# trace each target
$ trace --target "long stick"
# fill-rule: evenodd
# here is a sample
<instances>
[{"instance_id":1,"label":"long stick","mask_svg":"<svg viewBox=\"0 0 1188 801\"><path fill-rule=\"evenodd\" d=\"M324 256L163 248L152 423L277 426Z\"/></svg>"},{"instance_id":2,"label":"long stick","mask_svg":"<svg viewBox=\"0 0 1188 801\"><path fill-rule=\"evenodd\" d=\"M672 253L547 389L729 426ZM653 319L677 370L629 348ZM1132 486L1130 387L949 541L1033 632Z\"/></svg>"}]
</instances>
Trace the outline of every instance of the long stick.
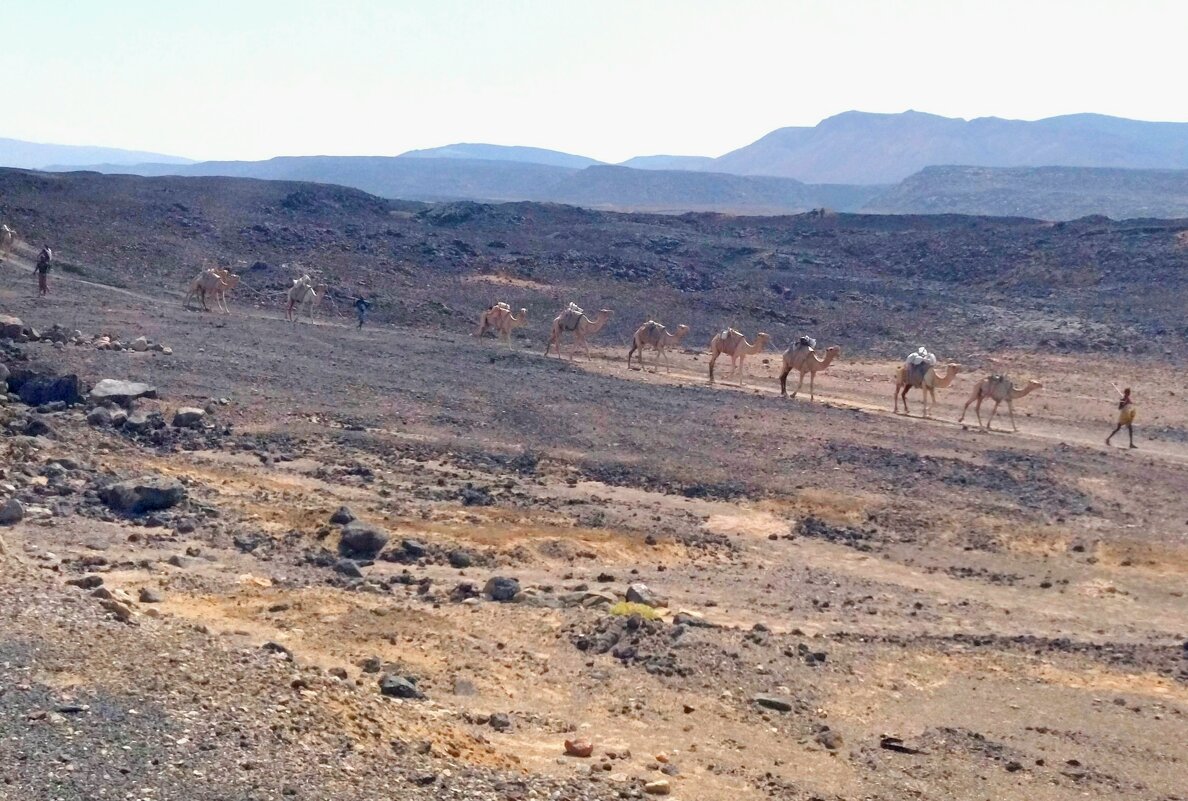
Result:
<instances>
[{"instance_id":1,"label":"long stick","mask_svg":"<svg viewBox=\"0 0 1188 801\"><path fill-rule=\"evenodd\" d=\"M1111 381L1111 384L1115 390L1119 395L1119 396L1123 396L1124 394L1117 384Z\"/></svg>"}]
</instances>

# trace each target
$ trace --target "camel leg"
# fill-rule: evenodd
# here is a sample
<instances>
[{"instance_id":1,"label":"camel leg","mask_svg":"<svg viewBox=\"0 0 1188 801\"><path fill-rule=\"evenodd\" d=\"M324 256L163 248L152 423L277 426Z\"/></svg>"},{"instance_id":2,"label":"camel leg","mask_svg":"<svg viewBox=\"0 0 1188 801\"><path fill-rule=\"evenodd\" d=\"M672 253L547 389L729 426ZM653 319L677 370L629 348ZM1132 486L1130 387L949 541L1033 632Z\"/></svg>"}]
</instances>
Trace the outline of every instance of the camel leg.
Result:
<instances>
[{"instance_id":1,"label":"camel leg","mask_svg":"<svg viewBox=\"0 0 1188 801\"><path fill-rule=\"evenodd\" d=\"M785 364L779 376L782 396L787 396L786 385L788 376L791 368ZM795 391L792 396L795 397Z\"/></svg>"},{"instance_id":2,"label":"camel leg","mask_svg":"<svg viewBox=\"0 0 1188 801\"><path fill-rule=\"evenodd\" d=\"M710 384L714 384L714 365L719 355L719 351L714 351L711 355L708 367L709 379Z\"/></svg>"},{"instance_id":3,"label":"camel leg","mask_svg":"<svg viewBox=\"0 0 1188 801\"><path fill-rule=\"evenodd\" d=\"M1012 427L1015 432L1019 431L1018 430L1013 413L1013 402L1009 397L1007 400L1008 410Z\"/></svg>"},{"instance_id":4,"label":"camel leg","mask_svg":"<svg viewBox=\"0 0 1188 801\"><path fill-rule=\"evenodd\" d=\"M627 356L627 366L630 371L631 368L631 363L632 357L637 348L637 347L634 341L633 342ZM641 364L641 369L642 371L643 360L642 349L641 352L640 360Z\"/></svg>"},{"instance_id":5,"label":"camel leg","mask_svg":"<svg viewBox=\"0 0 1188 801\"><path fill-rule=\"evenodd\" d=\"M658 351L656 365L658 373L660 359L660 355L663 355L666 368L666 372L671 373L671 365L669 356L666 348L663 348Z\"/></svg>"},{"instance_id":6,"label":"camel leg","mask_svg":"<svg viewBox=\"0 0 1188 801\"><path fill-rule=\"evenodd\" d=\"M903 406L903 413L906 415L910 415L907 396L911 386L909 385L904 385L901 392L897 386L897 396L896 394L897 405L899 399L902 398ZM896 410L898 413L898 405Z\"/></svg>"},{"instance_id":7,"label":"camel leg","mask_svg":"<svg viewBox=\"0 0 1188 801\"><path fill-rule=\"evenodd\" d=\"M815 390L814 386L815 382L815 371L810 371L809 375L810 379L810 401L815 401ZM800 380L803 381L803 373Z\"/></svg>"},{"instance_id":8,"label":"camel leg","mask_svg":"<svg viewBox=\"0 0 1188 801\"><path fill-rule=\"evenodd\" d=\"M974 403L976 399L979 400L979 396L977 392L969 398L964 406L957 422L962 423L970 405ZM979 416L979 426L980 424L980 414Z\"/></svg>"},{"instance_id":9,"label":"camel leg","mask_svg":"<svg viewBox=\"0 0 1188 801\"><path fill-rule=\"evenodd\" d=\"M988 431L992 429L992 422L997 413L1000 405L1000 401L994 399L994 405L991 411L987 421L986 427Z\"/></svg>"},{"instance_id":10,"label":"camel leg","mask_svg":"<svg viewBox=\"0 0 1188 801\"><path fill-rule=\"evenodd\" d=\"M803 384L804 373L801 373L799 377L798 385L796 389L791 393L791 398L795 398L799 392L802 388Z\"/></svg>"}]
</instances>

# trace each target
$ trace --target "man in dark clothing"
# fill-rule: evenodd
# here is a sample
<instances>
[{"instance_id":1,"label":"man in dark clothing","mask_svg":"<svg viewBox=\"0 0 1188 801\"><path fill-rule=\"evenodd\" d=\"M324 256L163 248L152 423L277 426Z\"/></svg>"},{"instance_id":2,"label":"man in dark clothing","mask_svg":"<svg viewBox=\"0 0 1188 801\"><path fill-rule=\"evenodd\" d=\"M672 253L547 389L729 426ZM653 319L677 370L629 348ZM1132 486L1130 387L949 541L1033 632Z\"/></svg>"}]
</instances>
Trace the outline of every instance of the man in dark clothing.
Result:
<instances>
[{"instance_id":1,"label":"man in dark clothing","mask_svg":"<svg viewBox=\"0 0 1188 801\"><path fill-rule=\"evenodd\" d=\"M48 292L47 278L50 265L53 259L52 251L47 244L42 249L39 255L35 268L38 276L38 282L39 296L46 296Z\"/></svg>"},{"instance_id":2,"label":"man in dark clothing","mask_svg":"<svg viewBox=\"0 0 1188 801\"><path fill-rule=\"evenodd\" d=\"M364 323L366 315L371 303L360 296L355 302L354 307L355 307L358 321L358 328L361 328Z\"/></svg>"}]
</instances>

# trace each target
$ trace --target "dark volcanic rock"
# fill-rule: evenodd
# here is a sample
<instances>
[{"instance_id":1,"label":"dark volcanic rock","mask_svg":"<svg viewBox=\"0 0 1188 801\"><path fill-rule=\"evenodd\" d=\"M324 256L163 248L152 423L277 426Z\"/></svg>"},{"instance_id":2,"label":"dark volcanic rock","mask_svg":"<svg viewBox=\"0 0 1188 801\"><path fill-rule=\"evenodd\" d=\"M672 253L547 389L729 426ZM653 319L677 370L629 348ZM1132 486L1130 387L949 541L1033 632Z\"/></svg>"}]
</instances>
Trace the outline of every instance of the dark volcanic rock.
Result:
<instances>
[{"instance_id":1,"label":"dark volcanic rock","mask_svg":"<svg viewBox=\"0 0 1188 801\"><path fill-rule=\"evenodd\" d=\"M77 375L71 374L57 377L45 376L32 376L21 382L18 394L23 403L33 406L61 402L68 404L78 403L82 398L82 385Z\"/></svg>"},{"instance_id":2,"label":"dark volcanic rock","mask_svg":"<svg viewBox=\"0 0 1188 801\"><path fill-rule=\"evenodd\" d=\"M100 498L110 507L119 511L132 514L170 508L186 498L186 489L179 481L159 476L147 476L136 479L114 483L99 490Z\"/></svg>"},{"instance_id":3,"label":"dark volcanic rock","mask_svg":"<svg viewBox=\"0 0 1188 801\"><path fill-rule=\"evenodd\" d=\"M779 712L791 712L794 707L792 702L783 698L768 696L755 696L752 700L756 705Z\"/></svg>"},{"instance_id":4,"label":"dark volcanic rock","mask_svg":"<svg viewBox=\"0 0 1188 801\"><path fill-rule=\"evenodd\" d=\"M418 689L414 681L395 674L386 674L380 679L379 686L381 693L386 696L407 699L424 699L425 695Z\"/></svg>"},{"instance_id":5,"label":"dark volcanic rock","mask_svg":"<svg viewBox=\"0 0 1188 801\"><path fill-rule=\"evenodd\" d=\"M513 578L503 577L496 577L490 578L484 587L483 594L495 601L502 602L511 602L520 591L520 586L519 581Z\"/></svg>"},{"instance_id":6,"label":"dark volcanic rock","mask_svg":"<svg viewBox=\"0 0 1188 801\"><path fill-rule=\"evenodd\" d=\"M374 559L388 542L389 535L377 528L358 522L352 522L344 527L339 545L339 552L342 556L353 559Z\"/></svg>"},{"instance_id":7,"label":"dark volcanic rock","mask_svg":"<svg viewBox=\"0 0 1188 801\"><path fill-rule=\"evenodd\" d=\"M338 508L332 515L328 521L333 524L344 525L352 522L357 518L347 506L343 505Z\"/></svg>"},{"instance_id":8,"label":"dark volcanic rock","mask_svg":"<svg viewBox=\"0 0 1188 801\"><path fill-rule=\"evenodd\" d=\"M363 578L363 574L358 564L353 560L344 558L339 560L335 563L334 570L341 574L351 578Z\"/></svg>"},{"instance_id":9,"label":"dark volcanic rock","mask_svg":"<svg viewBox=\"0 0 1188 801\"><path fill-rule=\"evenodd\" d=\"M9 498L0 509L0 525L12 525L19 522L24 518L25 510L23 504L16 498Z\"/></svg>"}]
</instances>

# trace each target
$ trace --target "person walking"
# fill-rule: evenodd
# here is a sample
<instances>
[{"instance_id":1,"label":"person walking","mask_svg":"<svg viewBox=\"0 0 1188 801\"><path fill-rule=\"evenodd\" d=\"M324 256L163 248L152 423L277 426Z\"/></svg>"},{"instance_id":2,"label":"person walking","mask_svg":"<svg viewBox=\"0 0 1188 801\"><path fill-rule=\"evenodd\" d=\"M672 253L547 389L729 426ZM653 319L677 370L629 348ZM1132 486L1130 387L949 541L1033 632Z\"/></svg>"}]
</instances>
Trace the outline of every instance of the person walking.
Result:
<instances>
[{"instance_id":1,"label":"person walking","mask_svg":"<svg viewBox=\"0 0 1188 801\"><path fill-rule=\"evenodd\" d=\"M1137 446L1133 442L1133 424L1136 414L1136 408L1131 395L1131 389L1126 387L1118 404L1119 413L1117 425L1113 432L1106 438L1106 444L1110 445L1113 436L1119 432L1124 426L1127 428L1130 442L1129 447L1134 450Z\"/></svg>"},{"instance_id":2,"label":"person walking","mask_svg":"<svg viewBox=\"0 0 1188 801\"><path fill-rule=\"evenodd\" d=\"M35 269L38 277L38 292L39 296L46 296L48 293L48 285L47 280L48 274L53 257L52 249L47 245L42 248L37 261Z\"/></svg>"},{"instance_id":3,"label":"person walking","mask_svg":"<svg viewBox=\"0 0 1188 801\"><path fill-rule=\"evenodd\" d=\"M358 297L354 304L358 321L358 328L361 329L363 325L371 303L362 297Z\"/></svg>"}]
</instances>

